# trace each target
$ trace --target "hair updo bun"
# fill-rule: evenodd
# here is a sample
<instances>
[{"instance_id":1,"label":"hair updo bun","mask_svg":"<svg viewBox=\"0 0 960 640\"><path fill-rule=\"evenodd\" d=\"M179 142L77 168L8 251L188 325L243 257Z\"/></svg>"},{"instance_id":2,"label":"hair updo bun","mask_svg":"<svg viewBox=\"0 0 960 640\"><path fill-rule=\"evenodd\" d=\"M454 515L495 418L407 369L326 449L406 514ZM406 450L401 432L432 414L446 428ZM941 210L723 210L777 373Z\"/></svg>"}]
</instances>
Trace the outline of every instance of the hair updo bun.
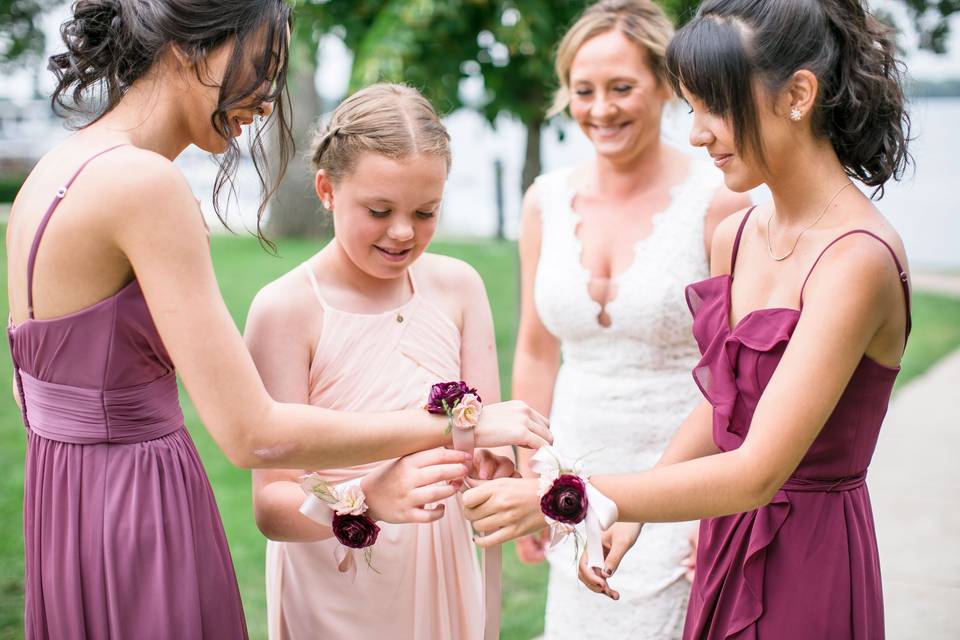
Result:
<instances>
[{"instance_id":1,"label":"hair updo bun","mask_svg":"<svg viewBox=\"0 0 960 640\"><path fill-rule=\"evenodd\" d=\"M219 156L220 169L214 183L214 209L223 221L217 194L231 181L239 161L239 147L231 134L228 111L238 109L251 109L265 102L273 102L275 108L265 124L275 124L278 131L276 138L280 161L275 168L275 178L269 186L263 172L267 162L258 125L249 147L263 192L258 213L258 228L268 200L286 169L293 146L285 103L288 38L292 20L291 9L285 0L78 0L72 5L72 15L60 28L66 50L50 57L49 66L58 81L51 100L55 112L82 115L85 125L96 121L116 106L135 83L146 75L171 47L177 47L192 65L199 79L209 54L222 45L234 44L220 84L218 102L210 117L211 126L227 143L227 151Z\"/></svg>"},{"instance_id":2,"label":"hair updo bun","mask_svg":"<svg viewBox=\"0 0 960 640\"><path fill-rule=\"evenodd\" d=\"M124 19L124 9L122 0L79 0L74 6L73 16L62 24L60 31L67 50L50 57L48 67L56 75L57 85L53 97L54 108L60 107L69 111L83 111L87 93L92 89L98 91L93 100L100 104L117 102L129 86L149 68L153 60L130 34Z\"/></svg>"},{"instance_id":3,"label":"hair updo bun","mask_svg":"<svg viewBox=\"0 0 960 640\"><path fill-rule=\"evenodd\" d=\"M897 58L891 29L874 17L859 0L704 0L694 18L679 31L667 50L667 67L678 94L681 86L702 101L713 112L731 118L738 149L750 149L763 161L753 80L757 78L772 95L781 91L797 70L807 69L819 79L818 95L812 114L813 133L829 139L846 173L883 194L883 186L890 178L899 179L912 160L908 152L910 122L902 86L903 66Z\"/></svg>"}]
</instances>

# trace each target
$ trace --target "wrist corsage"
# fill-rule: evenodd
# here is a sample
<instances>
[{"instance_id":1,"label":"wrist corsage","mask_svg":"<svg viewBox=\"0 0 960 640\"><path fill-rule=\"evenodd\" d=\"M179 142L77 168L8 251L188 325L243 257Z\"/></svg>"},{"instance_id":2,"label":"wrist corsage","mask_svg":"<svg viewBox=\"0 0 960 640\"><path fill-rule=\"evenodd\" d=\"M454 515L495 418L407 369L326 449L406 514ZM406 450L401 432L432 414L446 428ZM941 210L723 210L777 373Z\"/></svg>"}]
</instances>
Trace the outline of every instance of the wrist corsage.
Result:
<instances>
[{"instance_id":1,"label":"wrist corsage","mask_svg":"<svg viewBox=\"0 0 960 640\"><path fill-rule=\"evenodd\" d=\"M381 528L366 514L368 509L363 491L360 486L360 478L332 486L315 472L301 478L301 487L307 494L299 510L307 517L317 522L331 527L335 537L340 543L334 553L339 571L356 577L356 563L353 557L353 549L362 549L366 563L372 569L372 546L376 541Z\"/></svg>"},{"instance_id":2,"label":"wrist corsage","mask_svg":"<svg viewBox=\"0 0 960 640\"><path fill-rule=\"evenodd\" d=\"M454 447L459 450L472 451L475 443L474 429L478 424L482 409L482 401L475 388L471 388L463 381L435 383L430 390L424 407L429 413L446 415L448 419L447 433L453 432L453 439Z\"/></svg>"},{"instance_id":3,"label":"wrist corsage","mask_svg":"<svg viewBox=\"0 0 960 640\"><path fill-rule=\"evenodd\" d=\"M601 534L618 519L617 505L590 484L588 475L584 472L582 462L578 461L571 465L565 463L557 452L549 445L540 448L531 460L531 469L540 476L539 493L541 510L550 529L550 549L555 548L568 535L573 534L578 543L585 537L590 566L602 568L604 559Z\"/></svg>"}]
</instances>

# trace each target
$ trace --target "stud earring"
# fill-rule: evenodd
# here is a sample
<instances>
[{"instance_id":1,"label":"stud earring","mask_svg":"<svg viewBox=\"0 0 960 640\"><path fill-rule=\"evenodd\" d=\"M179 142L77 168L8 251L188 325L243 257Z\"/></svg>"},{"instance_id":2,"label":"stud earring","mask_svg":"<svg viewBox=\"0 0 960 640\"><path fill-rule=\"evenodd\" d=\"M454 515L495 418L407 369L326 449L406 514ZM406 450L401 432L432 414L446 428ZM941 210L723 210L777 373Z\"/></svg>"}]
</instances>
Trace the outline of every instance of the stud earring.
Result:
<instances>
[{"instance_id":1,"label":"stud earring","mask_svg":"<svg viewBox=\"0 0 960 640\"><path fill-rule=\"evenodd\" d=\"M790 119L795 122L801 121L803 115L801 110L797 107L792 107L790 114Z\"/></svg>"}]
</instances>

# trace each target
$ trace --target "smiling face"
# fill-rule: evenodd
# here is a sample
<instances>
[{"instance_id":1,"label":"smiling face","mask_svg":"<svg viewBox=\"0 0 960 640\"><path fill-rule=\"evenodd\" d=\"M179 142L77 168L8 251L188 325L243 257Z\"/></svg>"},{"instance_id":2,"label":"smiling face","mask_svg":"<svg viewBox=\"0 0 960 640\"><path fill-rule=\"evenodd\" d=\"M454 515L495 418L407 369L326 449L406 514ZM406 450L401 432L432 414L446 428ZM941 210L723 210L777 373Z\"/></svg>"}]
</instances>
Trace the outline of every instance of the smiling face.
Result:
<instances>
[{"instance_id":1,"label":"smiling face","mask_svg":"<svg viewBox=\"0 0 960 640\"><path fill-rule=\"evenodd\" d=\"M179 102L186 117L187 125L192 142L201 149L213 153L223 153L230 142L212 125L211 116L223 127L218 111L224 109L226 135L232 138L241 137L244 127L253 123L256 116L268 117L272 112L284 55L277 42L274 53L270 53L266 44L266 29L261 29L259 33L248 36L251 42L245 42L232 38L215 48L202 60L194 65L183 53L174 54L181 64L180 74L183 84ZM234 54L238 45L242 50L239 56ZM284 36L289 45L289 31Z\"/></svg>"},{"instance_id":2,"label":"smiling face","mask_svg":"<svg viewBox=\"0 0 960 640\"><path fill-rule=\"evenodd\" d=\"M663 106L670 96L670 89L659 81L650 67L648 53L643 47L631 41L618 30L614 29L590 38L577 51L570 68L570 113L593 144L598 154L613 161L628 161L640 154L659 138Z\"/></svg>"},{"instance_id":3,"label":"smiling face","mask_svg":"<svg viewBox=\"0 0 960 640\"><path fill-rule=\"evenodd\" d=\"M316 185L318 196L333 213L335 236L337 242L354 265L367 274L382 279L399 278L425 250L435 233L447 172L446 159L432 154L421 154L399 159L393 159L377 153L367 152L359 156L352 170L333 185L322 171L318 171Z\"/></svg>"},{"instance_id":4,"label":"smiling face","mask_svg":"<svg viewBox=\"0 0 960 640\"><path fill-rule=\"evenodd\" d=\"M755 83L753 100L755 104L757 134L755 138L762 145L762 155L747 142L752 136L744 135L745 142L738 148L731 118L713 113L704 102L681 86L682 97L690 106L693 117L689 140L693 146L702 147L708 152L715 165L723 172L725 184L731 191L744 192L770 181L772 177L794 170L791 163L792 153L798 143L798 136L803 130L784 115L789 111L790 97L788 91L773 98L759 83Z\"/></svg>"}]
</instances>

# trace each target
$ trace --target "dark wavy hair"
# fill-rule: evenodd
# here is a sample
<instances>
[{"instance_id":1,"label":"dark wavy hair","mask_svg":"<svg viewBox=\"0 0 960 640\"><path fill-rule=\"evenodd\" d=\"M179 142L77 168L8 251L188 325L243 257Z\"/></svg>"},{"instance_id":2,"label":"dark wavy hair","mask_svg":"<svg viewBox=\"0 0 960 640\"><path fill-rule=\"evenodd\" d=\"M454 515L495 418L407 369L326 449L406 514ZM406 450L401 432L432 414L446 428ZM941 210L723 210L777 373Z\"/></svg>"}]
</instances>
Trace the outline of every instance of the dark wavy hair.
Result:
<instances>
[{"instance_id":1,"label":"dark wavy hair","mask_svg":"<svg viewBox=\"0 0 960 640\"><path fill-rule=\"evenodd\" d=\"M759 130L754 81L758 78L772 95L782 90L796 71L806 68L818 78L819 90L811 121L815 134L829 139L847 175L875 188L881 198L884 184L891 178L899 180L912 160L907 148L910 137L910 120L902 87L903 65L896 58L892 31L867 11L862 0L705 0L694 18L677 33L667 50L666 63L673 87L679 95L681 86L702 101L712 112L731 119L738 150L749 149L764 163L763 147Z\"/></svg>"},{"instance_id":2,"label":"dark wavy hair","mask_svg":"<svg viewBox=\"0 0 960 640\"><path fill-rule=\"evenodd\" d=\"M211 124L229 145L219 159L219 170L214 183L214 210L226 226L219 202L220 190L229 183L231 191L241 151L232 135L227 111L239 108L254 108L264 101L273 101L274 111L263 125L255 125L249 149L261 184L261 199L258 211L258 236L263 239L261 221L268 201L285 172L293 150L286 85L288 34L292 18L290 6L283 0L78 0L72 6L72 16L60 28L66 51L50 57L48 66L58 81L51 100L54 111L61 115L82 115L85 121L72 126L83 127L97 121L118 104L132 84L143 77L170 45L175 45L192 60L199 81L208 82L201 74L209 53L232 39L235 45L219 90L218 103L211 117ZM262 135L274 126L278 129L275 138L280 162L271 181L264 175L270 169Z\"/></svg>"}]
</instances>

